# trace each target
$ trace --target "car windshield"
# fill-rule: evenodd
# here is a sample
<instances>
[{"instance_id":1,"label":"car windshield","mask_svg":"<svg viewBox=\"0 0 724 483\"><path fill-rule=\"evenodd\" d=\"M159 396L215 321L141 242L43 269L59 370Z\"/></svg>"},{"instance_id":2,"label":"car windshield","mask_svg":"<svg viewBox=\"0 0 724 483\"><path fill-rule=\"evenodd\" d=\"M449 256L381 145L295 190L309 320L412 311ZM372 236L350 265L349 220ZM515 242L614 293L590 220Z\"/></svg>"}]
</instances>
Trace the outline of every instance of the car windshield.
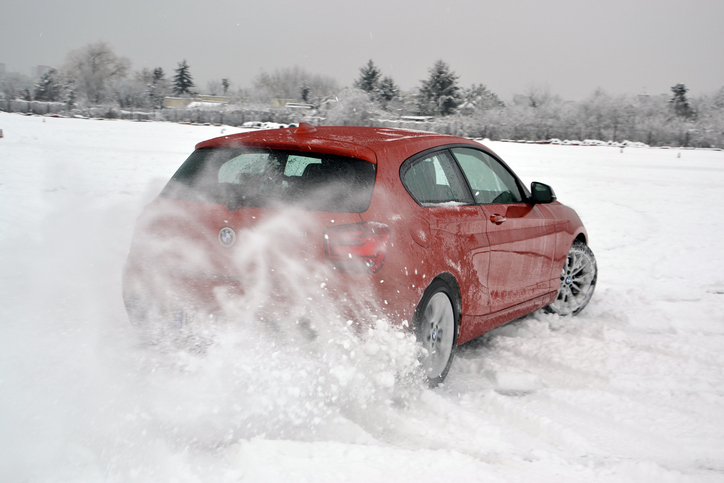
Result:
<instances>
[{"instance_id":1,"label":"car windshield","mask_svg":"<svg viewBox=\"0 0 724 483\"><path fill-rule=\"evenodd\" d=\"M226 204L232 210L242 206L263 207L278 207L290 205L313 211L360 213L367 210L371 199L375 176L375 165L363 160L326 154L263 149L227 148L204 148L194 151L178 170L161 193L162 197L210 203Z\"/></svg>"}]
</instances>

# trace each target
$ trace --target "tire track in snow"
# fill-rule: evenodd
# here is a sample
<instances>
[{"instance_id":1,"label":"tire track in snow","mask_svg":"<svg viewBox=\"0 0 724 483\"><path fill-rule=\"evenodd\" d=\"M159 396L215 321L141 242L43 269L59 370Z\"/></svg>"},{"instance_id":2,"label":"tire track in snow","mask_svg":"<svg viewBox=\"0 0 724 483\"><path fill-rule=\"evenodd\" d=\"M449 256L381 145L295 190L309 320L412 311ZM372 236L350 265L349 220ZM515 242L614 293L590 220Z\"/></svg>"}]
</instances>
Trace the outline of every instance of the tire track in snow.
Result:
<instances>
[{"instance_id":1,"label":"tire track in snow","mask_svg":"<svg viewBox=\"0 0 724 483\"><path fill-rule=\"evenodd\" d=\"M667 331L652 334L624 324L609 326L610 313L582 324L563 324L554 331L555 321L536 315L520 320L494 332L462 351L450 373L449 387L458 390L474 387L478 391L488 390L485 404L480 404L480 412L499 417L501 432L524 432L541 443L558 448L575 457L602 461L608 458L643 459L654 452L661 467L686 471L688 463L699 458L704 466L713 466L724 454L715 444L724 437L724 423L721 407L722 378L717 369L721 367L714 340L711 347L702 347ZM688 429L705 427L710 417L713 426L704 436L700 430L693 433ZM710 408L706 417L690 408L703 405Z\"/></svg>"}]
</instances>

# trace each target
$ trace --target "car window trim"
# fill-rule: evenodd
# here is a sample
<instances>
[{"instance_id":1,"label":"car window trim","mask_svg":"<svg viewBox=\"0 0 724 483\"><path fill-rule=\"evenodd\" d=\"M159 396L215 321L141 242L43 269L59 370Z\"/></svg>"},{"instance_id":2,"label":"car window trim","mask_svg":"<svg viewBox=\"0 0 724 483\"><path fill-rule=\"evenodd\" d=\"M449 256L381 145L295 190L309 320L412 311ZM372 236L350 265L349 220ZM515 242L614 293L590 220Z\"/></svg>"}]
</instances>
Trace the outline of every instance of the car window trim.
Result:
<instances>
[{"instance_id":1,"label":"car window trim","mask_svg":"<svg viewBox=\"0 0 724 483\"><path fill-rule=\"evenodd\" d=\"M465 202L457 202L464 206L476 205L475 200L467 179L461 169L457 160L450 150L450 146L468 146L464 144L457 144L453 145L446 145L433 147L417 153L404 160L400 165L399 172L400 182L414 202L423 208L428 208L444 206L444 203L430 203L424 204L418 201L404 182L404 176L410 168L418 159L431 156L439 152L445 152L446 156L451 163L451 167L462 184L462 188L468 196L469 201Z\"/></svg>"},{"instance_id":2,"label":"car window trim","mask_svg":"<svg viewBox=\"0 0 724 483\"><path fill-rule=\"evenodd\" d=\"M458 143L446 146L454 160L458 170L463 174L463 178L468 189L472 196L473 191L467 178L464 174L457 158L452 150L456 148L466 148L479 151L491 157L499 163L513 178L518 188L521 192L523 198L522 203L530 203L532 196L530 192L517 175L500 157L488 149L481 145L480 147L462 143ZM477 205L485 205L490 203L473 203Z\"/></svg>"}]
</instances>

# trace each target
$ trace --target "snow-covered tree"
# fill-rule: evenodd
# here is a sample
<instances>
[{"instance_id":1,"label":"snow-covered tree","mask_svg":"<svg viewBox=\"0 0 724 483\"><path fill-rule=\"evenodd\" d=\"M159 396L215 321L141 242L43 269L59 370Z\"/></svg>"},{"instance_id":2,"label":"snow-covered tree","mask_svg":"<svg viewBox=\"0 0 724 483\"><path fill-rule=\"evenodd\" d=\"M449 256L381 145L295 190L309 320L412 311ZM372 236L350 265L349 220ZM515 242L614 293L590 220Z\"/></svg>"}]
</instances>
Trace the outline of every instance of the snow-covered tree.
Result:
<instances>
[{"instance_id":1,"label":"snow-covered tree","mask_svg":"<svg viewBox=\"0 0 724 483\"><path fill-rule=\"evenodd\" d=\"M724 108L724 87L721 87L714 95L712 101L712 106L717 109L721 109Z\"/></svg>"},{"instance_id":2,"label":"snow-covered tree","mask_svg":"<svg viewBox=\"0 0 724 483\"><path fill-rule=\"evenodd\" d=\"M427 114L436 114L444 116L451 114L460 103L460 89L457 84L458 77L444 61L438 60L429 71L430 75L428 79L423 81L420 90L420 100L419 104L421 112Z\"/></svg>"},{"instance_id":3,"label":"snow-covered tree","mask_svg":"<svg viewBox=\"0 0 724 483\"><path fill-rule=\"evenodd\" d=\"M63 69L66 77L74 81L76 90L91 104L97 104L107 99L109 81L126 77L131 62L126 58L117 56L109 44L103 41L99 41L70 52L67 57Z\"/></svg>"},{"instance_id":4,"label":"snow-covered tree","mask_svg":"<svg viewBox=\"0 0 724 483\"><path fill-rule=\"evenodd\" d=\"M369 60L367 64L359 69L361 74L354 83L354 87L363 91L367 92L371 100L378 102L384 107L390 101L399 96L399 89L391 77L387 76L383 77L380 69L376 66L372 60Z\"/></svg>"},{"instance_id":5,"label":"snow-covered tree","mask_svg":"<svg viewBox=\"0 0 724 483\"><path fill-rule=\"evenodd\" d=\"M161 82L166 80L165 77L165 73L161 67L158 67L153 70L152 77L152 83L157 84Z\"/></svg>"},{"instance_id":6,"label":"snow-covered tree","mask_svg":"<svg viewBox=\"0 0 724 483\"><path fill-rule=\"evenodd\" d=\"M326 113L326 122L330 125L367 126L372 125L372 119L378 115L379 106L369 98L368 94L361 90L353 88L342 90L336 97L336 102L331 103L329 109Z\"/></svg>"},{"instance_id":7,"label":"snow-covered tree","mask_svg":"<svg viewBox=\"0 0 724 483\"><path fill-rule=\"evenodd\" d=\"M33 79L15 72L10 73L0 74L0 99L13 99L20 98L25 90L33 88Z\"/></svg>"},{"instance_id":8,"label":"snow-covered tree","mask_svg":"<svg viewBox=\"0 0 724 483\"><path fill-rule=\"evenodd\" d=\"M311 88L305 83L304 83L301 88L300 95L302 99L305 103L309 102L309 97L311 90Z\"/></svg>"},{"instance_id":9,"label":"snow-covered tree","mask_svg":"<svg viewBox=\"0 0 724 483\"><path fill-rule=\"evenodd\" d=\"M555 96L550 91L548 84L530 84L523 95L518 97L517 102L520 103L522 99L531 108L536 109L544 107L551 103L556 101Z\"/></svg>"},{"instance_id":10,"label":"snow-covered tree","mask_svg":"<svg viewBox=\"0 0 724 483\"><path fill-rule=\"evenodd\" d=\"M121 109L134 108L141 108L149 106L149 98L146 84L137 79L123 78L120 78L110 81L108 87L109 95L118 105Z\"/></svg>"},{"instance_id":11,"label":"snow-covered tree","mask_svg":"<svg viewBox=\"0 0 724 483\"><path fill-rule=\"evenodd\" d=\"M176 73L173 79L173 91L175 95L192 95L193 93L192 88L195 87L192 77L190 73L190 69L185 59L177 65L179 66L175 70Z\"/></svg>"},{"instance_id":12,"label":"snow-covered tree","mask_svg":"<svg viewBox=\"0 0 724 483\"><path fill-rule=\"evenodd\" d=\"M360 74L358 78L354 83L354 87L373 95L377 93L382 74L379 68L377 68L372 60L369 60L367 64L359 69L360 70Z\"/></svg>"},{"instance_id":13,"label":"snow-covered tree","mask_svg":"<svg viewBox=\"0 0 724 483\"><path fill-rule=\"evenodd\" d=\"M34 99L40 101L55 102L64 100L64 91L66 87L57 69L52 68L44 74L41 77L38 82L34 87Z\"/></svg>"},{"instance_id":14,"label":"snow-covered tree","mask_svg":"<svg viewBox=\"0 0 724 483\"><path fill-rule=\"evenodd\" d=\"M673 95L669 102L677 116L682 118L689 119L695 114L689 103L686 94L688 90L683 83L679 83L671 88Z\"/></svg>"},{"instance_id":15,"label":"snow-covered tree","mask_svg":"<svg viewBox=\"0 0 724 483\"><path fill-rule=\"evenodd\" d=\"M488 109L504 107L505 103L494 93L488 89L485 85L481 84L477 85L473 84L469 89L462 89L461 96L465 103L473 105L476 110L486 110Z\"/></svg>"},{"instance_id":16,"label":"snow-covered tree","mask_svg":"<svg viewBox=\"0 0 724 483\"><path fill-rule=\"evenodd\" d=\"M255 78L253 87L254 95L258 100L269 101L275 99L286 99L303 100L302 94L304 85L309 89L306 93L308 102L315 102L338 92L339 88L336 80L328 76L312 74L297 66L278 70L271 73L263 72Z\"/></svg>"},{"instance_id":17,"label":"snow-covered tree","mask_svg":"<svg viewBox=\"0 0 724 483\"><path fill-rule=\"evenodd\" d=\"M66 89L63 101L69 109L70 108L76 105L77 97L77 92L74 81L70 79L67 89Z\"/></svg>"},{"instance_id":18,"label":"snow-covered tree","mask_svg":"<svg viewBox=\"0 0 724 483\"><path fill-rule=\"evenodd\" d=\"M220 95L222 92L222 84L220 80L216 79L212 79L207 82L207 94L214 96Z\"/></svg>"},{"instance_id":19,"label":"snow-covered tree","mask_svg":"<svg viewBox=\"0 0 724 483\"><path fill-rule=\"evenodd\" d=\"M380 101L384 106L390 101L391 101L399 96L400 90L391 77L386 76L380 80L378 87L378 97Z\"/></svg>"},{"instance_id":20,"label":"snow-covered tree","mask_svg":"<svg viewBox=\"0 0 724 483\"><path fill-rule=\"evenodd\" d=\"M147 82L148 88L148 95L152 108L159 109L163 107L163 99L170 94L170 83L165 77L165 73L161 67L157 67L153 71L149 82Z\"/></svg>"},{"instance_id":21,"label":"snow-covered tree","mask_svg":"<svg viewBox=\"0 0 724 483\"><path fill-rule=\"evenodd\" d=\"M146 91L150 105L155 109L161 109L163 106L163 99L171 93L171 86L169 82L166 78L166 74L161 67L157 67L152 71L145 73L146 69L144 69L143 82L146 87Z\"/></svg>"}]
</instances>

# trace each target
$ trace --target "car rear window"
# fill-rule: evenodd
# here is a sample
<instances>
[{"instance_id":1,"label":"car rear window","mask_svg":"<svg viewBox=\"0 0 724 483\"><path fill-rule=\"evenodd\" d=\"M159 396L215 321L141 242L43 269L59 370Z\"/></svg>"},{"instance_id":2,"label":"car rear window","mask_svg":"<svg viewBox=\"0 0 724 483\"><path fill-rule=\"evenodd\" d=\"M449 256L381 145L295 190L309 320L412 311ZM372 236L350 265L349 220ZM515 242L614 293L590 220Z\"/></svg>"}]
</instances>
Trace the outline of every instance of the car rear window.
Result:
<instances>
[{"instance_id":1,"label":"car rear window","mask_svg":"<svg viewBox=\"0 0 724 483\"><path fill-rule=\"evenodd\" d=\"M194 151L178 170L161 193L162 197L210 203L225 204L232 210L242 206L261 207L278 207L290 205L313 211L359 213L367 210L371 199L375 176L375 165L365 160L317 153L237 148L205 148Z\"/></svg>"}]
</instances>

